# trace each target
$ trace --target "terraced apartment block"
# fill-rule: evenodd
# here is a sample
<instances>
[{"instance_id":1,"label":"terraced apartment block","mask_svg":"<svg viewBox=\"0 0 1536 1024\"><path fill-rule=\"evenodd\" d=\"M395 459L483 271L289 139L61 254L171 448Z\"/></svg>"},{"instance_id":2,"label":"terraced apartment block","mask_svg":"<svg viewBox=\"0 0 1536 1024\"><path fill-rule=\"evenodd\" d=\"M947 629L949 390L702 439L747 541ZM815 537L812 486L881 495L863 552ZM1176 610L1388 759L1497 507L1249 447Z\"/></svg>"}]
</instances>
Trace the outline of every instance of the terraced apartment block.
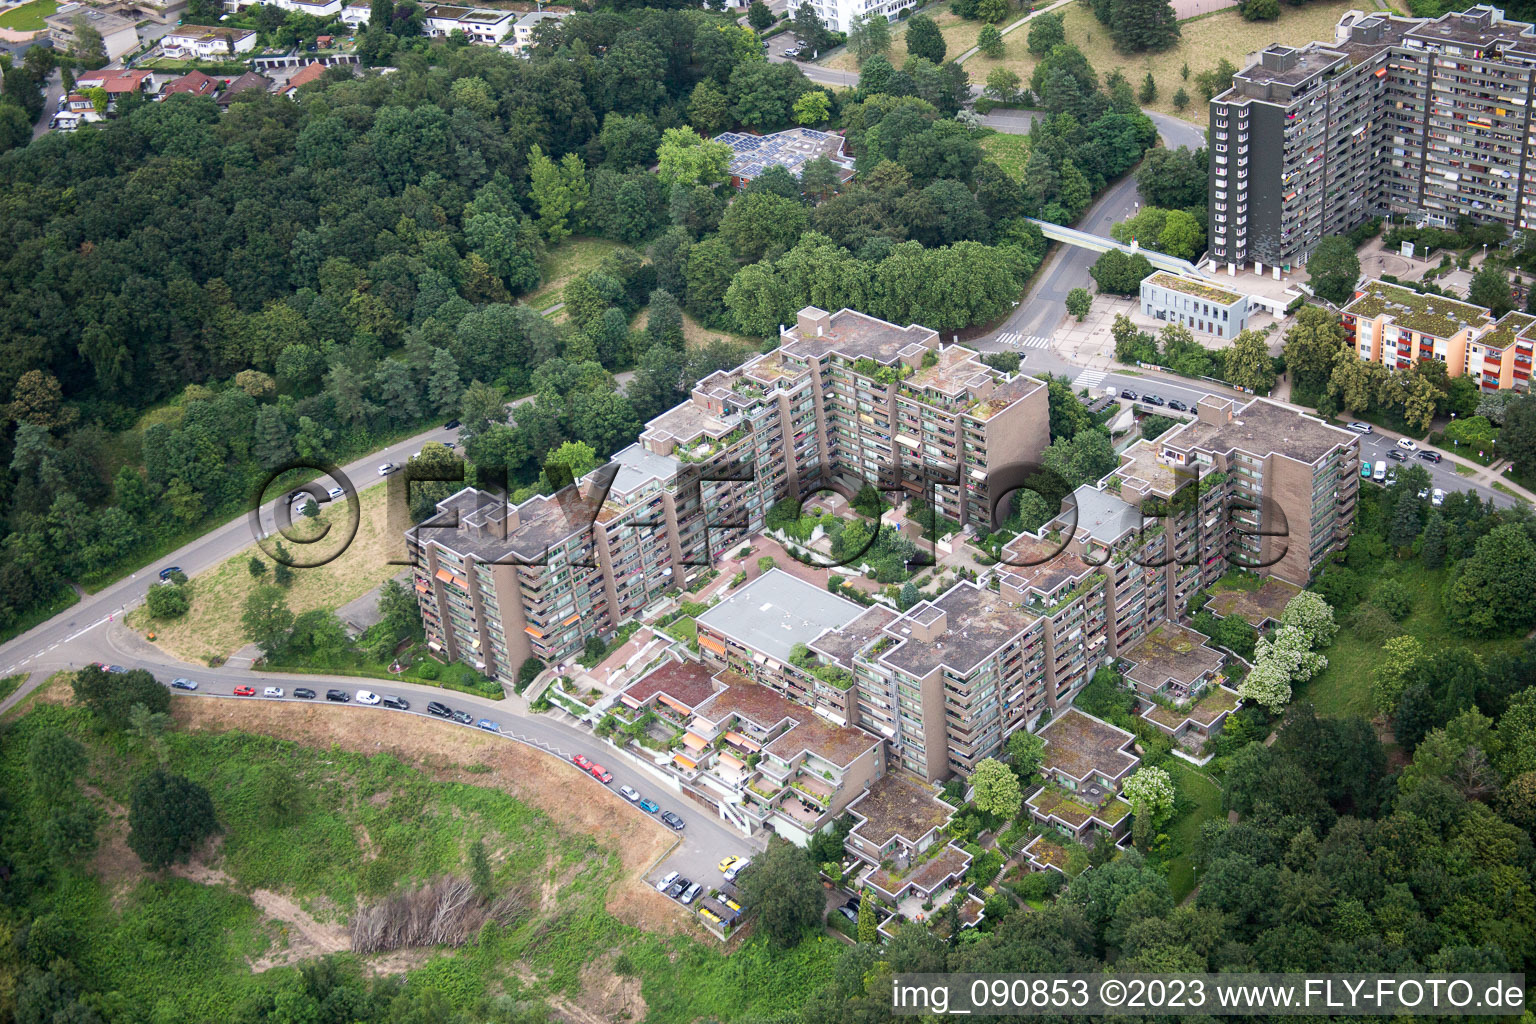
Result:
<instances>
[{"instance_id":1,"label":"terraced apartment block","mask_svg":"<svg viewBox=\"0 0 1536 1024\"><path fill-rule=\"evenodd\" d=\"M1529 391L1533 351L1536 347L1536 316L1513 310L1496 319L1485 307L1373 280L1362 286L1341 313L1345 330L1359 358L1384 364L1388 369L1407 369L1424 359L1442 362L1451 377L1470 376L1483 391Z\"/></svg>"}]
</instances>

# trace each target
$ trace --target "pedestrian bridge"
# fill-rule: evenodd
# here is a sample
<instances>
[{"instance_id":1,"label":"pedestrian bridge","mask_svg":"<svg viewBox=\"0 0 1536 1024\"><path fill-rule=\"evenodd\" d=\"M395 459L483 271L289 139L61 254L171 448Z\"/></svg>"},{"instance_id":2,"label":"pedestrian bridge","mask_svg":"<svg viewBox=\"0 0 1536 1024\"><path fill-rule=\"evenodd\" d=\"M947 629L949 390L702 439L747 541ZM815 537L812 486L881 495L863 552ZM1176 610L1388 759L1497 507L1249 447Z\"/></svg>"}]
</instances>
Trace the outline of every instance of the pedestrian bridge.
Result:
<instances>
[{"instance_id":1,"label":"pedestrian bridge","mask_svg":"<svg viewBox=\"0 0 1536 1024\"><path fill-rule=\"evenodd\" d=\"M1129 255L1138 254L1144 256L1155 269L1202 279L1209 279L1209 275L1187 260L1124 243L1102 236L1033 218L1028 219L1040 229L1047 239L1102 253L1115 248Z\"/></svg>"}]
</instances>

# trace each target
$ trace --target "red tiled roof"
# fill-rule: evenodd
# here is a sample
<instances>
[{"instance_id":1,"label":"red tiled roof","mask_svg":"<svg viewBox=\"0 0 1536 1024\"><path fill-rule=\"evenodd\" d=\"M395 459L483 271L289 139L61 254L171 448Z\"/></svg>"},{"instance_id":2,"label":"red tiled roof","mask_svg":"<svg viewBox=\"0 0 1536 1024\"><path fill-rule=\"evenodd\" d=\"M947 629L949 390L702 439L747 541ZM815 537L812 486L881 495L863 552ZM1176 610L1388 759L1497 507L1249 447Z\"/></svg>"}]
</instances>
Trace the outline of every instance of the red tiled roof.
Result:
<instances>
[{"instance_id":1,"label":"red tiled roof","mask_svg":"<svg viewBox=\"0 0 1536 1024\"><path fill-rule=\"evenodd\" d=\"M110 93L125 93L139 91L143 88L143 83L152 76L150 71L141 69L129 70L117 69L94 71L80 76L77 80L77 86L82 89L100 86Z\"/></svg>"},{"instance_id":2,"label":"red tiled roof","mask_svg":"<svg viewBox=\"0 0 1536 1024\"><path fill-rule=\"evenodd\" d=\"M196 96L206 96L216 91L218 82L200 71L194 70L166 87L162 94L168 96L174 94L185 93Z\"/></svg>"},{"instance_id":3,"label":"red tiled roof","mask_svg":"<svg viewBox=\"0 0 1536 1024\"><path fill-rule=\"evenodd\" d=\"M315 81L319 79L326 69L326 65L316 62L307 65L289 79L287 84L289 88L297 88Z\"/></svg>"}]
</instances>

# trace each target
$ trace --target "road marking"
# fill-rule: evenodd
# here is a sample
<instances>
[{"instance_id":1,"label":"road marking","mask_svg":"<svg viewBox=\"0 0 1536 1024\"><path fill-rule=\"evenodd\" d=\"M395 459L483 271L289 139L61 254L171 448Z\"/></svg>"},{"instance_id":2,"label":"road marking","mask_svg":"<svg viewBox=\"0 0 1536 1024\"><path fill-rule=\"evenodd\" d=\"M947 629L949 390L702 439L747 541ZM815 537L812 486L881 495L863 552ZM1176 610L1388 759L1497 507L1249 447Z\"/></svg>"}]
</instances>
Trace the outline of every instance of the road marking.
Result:
<instances>
[{"instance_id":1,"label":"road marking","mask_svg":"<svg viewBox=\"0 0 1536 1024\"><path fill-rule=\"evenodd\" d=\"M1022 347L1042 349L1050 346L1050 338L1039 336L1030 336L1022 340Z\"/></svg>"},{"instance_id":2,"label":"road marking","mask_svg":"<svg viewBox=\"0 0 1536 1024\"><path fill-rule=\"evenodd\" d=\"M1092 388L1098 386L1109 374L1104 371L1089 370L1084 372L1077 377L1074 382L1074 387L1081 387Z\"/></svg>"}]
</instances>

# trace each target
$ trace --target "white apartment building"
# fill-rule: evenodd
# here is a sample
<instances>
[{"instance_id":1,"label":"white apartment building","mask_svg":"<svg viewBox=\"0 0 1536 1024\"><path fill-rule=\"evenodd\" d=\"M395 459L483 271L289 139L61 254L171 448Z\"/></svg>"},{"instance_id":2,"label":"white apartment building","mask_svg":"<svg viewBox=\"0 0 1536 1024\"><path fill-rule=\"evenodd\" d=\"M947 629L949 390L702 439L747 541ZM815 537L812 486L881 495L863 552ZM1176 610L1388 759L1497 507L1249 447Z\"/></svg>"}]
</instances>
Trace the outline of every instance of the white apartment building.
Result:
<instances>
[{"instance_id":1,"label":"white apartment building","mask_svg":"<svg viewBox=\"0 0 1536 1024\"><path fill-rule=\"evenodd\" d=\"M232 56L251 52L256 45L257 33L252 30L237 28L184 24L169 31L160 41L161 49L165 56L175 58L195 58L205 60L220 60Z\"/></svg>"},{"instance_id":2,"label":"white apartment building","mask_svg":"<svg viewBox=\"0 0 1536 1024\"><path fill-rule=\"evenodd\" d=\"M854 19L859 16L882 15L889 21L896 21L901 10L919 7L918 0L810 0L814 9L826 27L834 31L847 32Z\"/></svg>"}]
</instances>

